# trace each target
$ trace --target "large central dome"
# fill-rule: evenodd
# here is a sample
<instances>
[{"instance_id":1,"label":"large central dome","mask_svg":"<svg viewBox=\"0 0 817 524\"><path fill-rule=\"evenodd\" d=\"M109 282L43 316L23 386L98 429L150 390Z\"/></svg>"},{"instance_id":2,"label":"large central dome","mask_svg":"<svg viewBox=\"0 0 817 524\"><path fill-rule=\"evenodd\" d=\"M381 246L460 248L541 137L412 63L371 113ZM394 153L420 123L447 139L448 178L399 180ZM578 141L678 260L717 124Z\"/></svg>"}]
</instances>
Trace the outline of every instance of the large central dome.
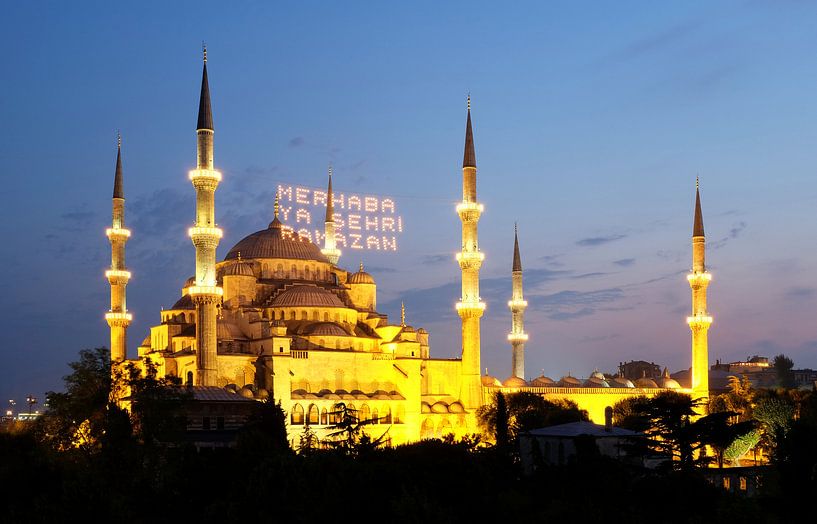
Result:
<instances>
[{"instance_id":1,"label":"large central dome","mask_svg":"<svg viewBox=\"0 0 817 524\"><path fill-rule=\"evenodd\" d=\"M282 230L280 221L276 217L268 228L251 234L239 241L226 255L225 260L237 259L240 255L242 259L257 259L262 258L310 260L329 263L328 259L321 253L320 248L307 239L298 236L296 232L287 233Z\"/></svg>"}]
</instances>

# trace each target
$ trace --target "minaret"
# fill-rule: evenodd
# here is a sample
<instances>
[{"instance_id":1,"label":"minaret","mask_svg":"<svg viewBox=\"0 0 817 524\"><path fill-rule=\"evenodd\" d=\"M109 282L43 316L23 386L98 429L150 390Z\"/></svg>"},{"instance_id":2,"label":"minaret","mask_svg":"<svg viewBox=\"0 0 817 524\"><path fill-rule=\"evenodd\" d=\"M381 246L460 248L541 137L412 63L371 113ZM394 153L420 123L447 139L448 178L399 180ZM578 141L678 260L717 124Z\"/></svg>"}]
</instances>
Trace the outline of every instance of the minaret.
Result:
<instances>
[{"instance_id":1,"label":"minaret","mask_svg":"<svg viewBox=\"0 0 817 524\"><path fill-rule=\"evenodd\" d=\"M477 224L484 207L477 202L476 189L476 164L471 119L470 94L467 103L468 108L463 165L463 200L455 207L462 223L462 241L461 252L455 255L461 269L462 289L461 301L455 305L462 322L462 362L461 366L462 392L461 396L466 408L474 409L480 406L482 402L480 367L480 320L486 306L481 300L479 290L479 271L485 256L479 250L478 243Z\"/></svg>"},{"instance_id":2,"label":"minaret","mask_svg":"<svg viewBox=\"0 0 817 524\"><path fill-rule=\"evenodd\" d=\"M112 203L112 226L106 230L106 234L111 244L111 267L105 274L110 286L111 303L110 310L105 316L107 322L110 328L110 343L111 359L113 363L124 361L127 356L126 338L127 328L131 322L133 316L127 311L126 302L126 287L131 275L126 269L125 262L125 245L130 236L130 231L124 228L124 200L121 152L121 136L117 136L117 155Z\"/></svg>"},{"instance_id":3,"label":"minaret","mask_svg":"<svg viewBox=\"0 0 817 524\"><path fill-rule=\"evenodd\" d=\"M707 288L711 280L711 274L706 271L705 260L705 237L700 198L699 185L696 178L696 198L692 241L693 259L692 272L687 276L692 292L692 315L686 318L692 333L692 352L691 385L693 398L702 398L708 401L709 395L708 372L708 330L713 320L708 314L706 300Z\"/></svg>"},{"instance_id":4,"label":"minaret","mask_svg":"<svg viewBox=\"0 0 817 524\"><path fill-rule=\"evenodd\" d=\"M508 304L512 314L512 327L511 331L508 335L508 339L511 343L512 347L512 376L525 379L524 366L524 349L528 336L524 331L523 318L527 303L524 299L523 294L522 271L521 259L519 250L518 235L516 224L515 223L514 234L514 248L512 268L512 297Z\"/></svg>"},{"instance_id":5,"label":"minaret","mask_svg":"<svg viewBox=\"0 0 817 524\"><path fill-rule=\"evenodd\" d=\"M330 164L328 172L327 207L326 206L325 226L324 247L321 251L329 260L332 265L337 265L341 252L336 246L334 214L334 199L332 187L332 168Z\"/></svg>"},{"instance_id":6,"label":"minaret","mask_svg":"<svg viewBox=\"0 0 817 524\"><path fill-rule=\"evenodd\" d=\"M195 247L195 260L196 264L195 285L190 287L188 291L196 307L196 335L197 369L196 385L211 386L217 385L217 342L216 336L217 306L221 299L223 291L216 283L216 249L223 232L216 226L214 195L222 174L214 169L213 155L214 151L213 138L214 132L207 71L207 56L205 47L201 92L197 126L197 168L188 174L196 191L196 214L194 227L189 229L189 234Z\"/></svg>"}]
</instances>

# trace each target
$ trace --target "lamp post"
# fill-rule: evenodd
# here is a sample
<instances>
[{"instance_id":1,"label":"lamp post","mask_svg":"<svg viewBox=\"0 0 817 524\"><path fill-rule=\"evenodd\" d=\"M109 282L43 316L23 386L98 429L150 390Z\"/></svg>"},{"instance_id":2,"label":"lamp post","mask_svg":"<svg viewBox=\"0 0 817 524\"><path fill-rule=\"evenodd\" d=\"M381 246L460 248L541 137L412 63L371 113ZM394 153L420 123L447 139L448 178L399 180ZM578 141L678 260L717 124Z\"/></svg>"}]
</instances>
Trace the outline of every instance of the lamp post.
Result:
<instances>
[{"instance_id":1,"label":"lamp post","mask_svg":"<svg viewBox=\"0 0 817 524\"><path fill-rule=\"evenodd\" d=\"M33 413L33 406L37 404L38 400L37 398L32 395L29 395L26 397L26 401L28 405L28 411L29 413Z\"/></svg>"}]
</instances>

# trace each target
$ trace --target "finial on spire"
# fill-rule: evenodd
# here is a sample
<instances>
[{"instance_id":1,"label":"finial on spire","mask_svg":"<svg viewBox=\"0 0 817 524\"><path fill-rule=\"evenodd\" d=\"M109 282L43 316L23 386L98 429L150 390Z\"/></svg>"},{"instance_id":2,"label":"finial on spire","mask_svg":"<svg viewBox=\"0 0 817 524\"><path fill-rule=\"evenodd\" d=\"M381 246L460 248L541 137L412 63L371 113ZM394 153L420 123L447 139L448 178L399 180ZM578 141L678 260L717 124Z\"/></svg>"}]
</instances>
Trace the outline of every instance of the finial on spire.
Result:
<instances>
[{"instance_id":1,"label":"finial on spire","mask_svg":"<svg viewBox=\"0 0 817 524\"><path fill-rule=\"evenodd\" d=\"M115 171L115 178L113 192L113 198L124 198L123 185L122 160L121 159L121 135L117 129L117 155Z\"/></svg>"},{"instance_id":2,"label":"finial on spire","mask_svg":"<svg viewBox=\"0 0 817 524\"><path fill-rule=\"evenodd\" d=\"M404 302L401 301L401 325L402 327L406 327L406 320L405 307Z\"/></svg>"},{"instance_id":3,"label":"finial on spire","mask_svg":"<svg viewBox=\"0 0 817 524\"><path fill-rule=\"evenodd\" d=\"M699 184L699 180L696 176L696 199L694 216L693 233L692 237L705 237L700 197Z\"/></svg>"},{"instance_id":4,"label":"finial on spire","mask_svg":"<svg viewBox=\"0 0 817 524\"><path fill-rule=\"evenodd\" d=\"M360 262L359 267L359 272L364 272L364 266L362 262Z\"/></svg>"},{"instance_id":5,"label":"finial on spire","mask_svg":"<svg viewBox=\"0 0 817 524\"><path fill-rule=\"evenodd\" d=\"M700 176L696 175L696 190L699 190L699 177Z\"/></svg>"},{"instance_id":6,"label":"finial on spire","mask_svg":"<svg viewBox=\"0 0 817 524\"><path fill-rule=\"evenodd\" d=\"M203 39L202 43L203 57L203 63L206 64L207 62L207 50L205 41Z\"/></svg>"},{"instance_id":7,"label":"finial on spire","mask_svg":"<svg viewBox=\"0 0 817 524\"><path fill-rule=\"evenodd\" d=\"M467 98L467 118L464 155L463 168L470 167L476 168L476 163L472 128L470 110L471 112L470 92Z\"/></svg>"},{"instance_id":8,"label":"finial on spire","mask_svg":"<svg viewBox=\"0 0 817 524\"><path fill-rule=\"evenodd\" d=\"M276 191L274 202L274 219L278 219L279 213L279 193L280 192Z\"/></svg>"},{"instance_id":9,"label":"finial on spire","mask_svg":"<svg viewBox=\"0 0 817 524\"><path fill-rule=\"evenodd\" d=\"M333 168L330 162L328 169L328 176L327 199L327 204L326 211L325 222L334 222L334 201L332 185L332 180Z\"/></svg>"},{"instance_id":10,"label":"finial on spire","mask_svg":"<svg viewBox=\"0 0 817 524\"><path fill-rule=\"evenodd\" d=\"M242 252L238 251L237 255L237 259L240 263L241 259L241 253Z\"/></svg>"},{"instance_id":11,"label":"finial on spire","mask_svg":"<svg viewBox=\"0 0 817 524\"><path fill-rule=\"evenodd\" d=\"M517 225L515 222L514 229L514 247L512 267L512 272L522 271L521 257L520 255L518 239L518 232Z\"/></svg>"}]
</instances>

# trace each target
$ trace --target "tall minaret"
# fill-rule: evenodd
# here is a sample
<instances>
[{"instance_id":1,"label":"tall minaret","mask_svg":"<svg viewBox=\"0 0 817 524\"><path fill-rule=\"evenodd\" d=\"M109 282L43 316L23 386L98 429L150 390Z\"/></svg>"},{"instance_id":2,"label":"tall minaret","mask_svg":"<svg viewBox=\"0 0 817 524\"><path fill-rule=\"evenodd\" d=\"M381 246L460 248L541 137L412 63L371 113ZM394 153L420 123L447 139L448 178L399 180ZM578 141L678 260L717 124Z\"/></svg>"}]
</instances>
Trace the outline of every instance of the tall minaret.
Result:
<instances>
[{"instance_id":1,"label":"tall minaret","mask_svg":"<svg viewBox=\"0 0 817 524\"><path fill-rule=\"evenodd\" d=\"M484 207L477 202L476 189L476 164L471 119L470 94L467 103L468 108L463 165L463 200L455 207L462 223L462 241L461 252L455 255L461 269L462 287L462 300L455 305L462 322L462 362L461 366L462 392L461 396L466 408L474 409L482 404L480 370L480 320L486 306L481 300L479 290L479 271L485 256L479 250L478 243L477 224Z\"/></svg>"},{"instance_id":2,"label":"tall minaret","mask_svg":"<svg viewBox=\"0 0 817 524\"><path fill-rule=\"evenodd\" d=\"M512 330L508 335L508 339L511 343L512 347L512 376L524 379L524 349L528 336L524 331L523 318L527 303L524 299L523 294L522 271L521 259L519 250L518 235L516 224L515 223L514 234L514 248L512 268L512 299L507 303L512 313Z\"/></svg>"},{"instance_id":3,"label":"tall minaret","mask_svg":"<svg viewBox=\"0 0 817 524\"><path fill-rule=\"evenodd\" d=\"M324 247L321 251L329 260L332 265L336 265L342 252L336 248L334 212L334 199L332 185L332 168L330 164L328 172L327 204L325 220L325 226Z\"/></svg>"},{"instance_id":4,"label":"tall minaret","mask_svg":"<svg viewBox=\"0 0 817 524\"><path fill-rule=\"evenodd\" d=\"M111 303L110 310L105 316L107 322L110 328L110 343L111 359L114 363L124 361L127 355L126 339L127 329L132 319L132 315L127 311L126 302L126 287L131 275L126 269L125 262L125 245L130 236L130 231L124 227L124 200L121 152L121 136L117 136L117 155L112 203L112 226L106 230L106 234L111 244L111 267L105 274L110 286Z\"/></svg>"},{"instance_id":5,"label":"tall minaret","mask_svg":"<svg viewBox=\"0 0 817 524\"><path fill-rule=\"evenodd\" d=\"M189 176L196 191L196 217L194 227L189 229L189 234L195 247L195 258L196 264L195 285L187 289L196 307L196 335L197 369L196 385L211 386L217 385L217 306L223 294L222 288L218 287L216 279L216 249L222 234L221 228L216 227L214 193L221 179L221 173L214 169L213 155L214 151L213 140L214 132L207 71L207 56L205 47L203 60L204 64L197 127L197 169L190 171Z\"/></svg>"},{"instance_id":6,"label":"tall minaret","mask_svg":"<svg viewBox=\"0 0 817 524\"><path fill-rule=\"evenodd\" d=\"M687 318L692 334L692 351L691 386L693 398L703 398L708 400L709 394L708 373L709 369L708 360L708 342L707 338L708 330L713 320L707 311L706 296L708 286L711 280L711 274L706 271L705 260L705 238L700 199L699 185L696 178L696 199L692 239L693 259L692 272L687 276L692 292L692 315Z\"/></svg>"}]
</instances>

